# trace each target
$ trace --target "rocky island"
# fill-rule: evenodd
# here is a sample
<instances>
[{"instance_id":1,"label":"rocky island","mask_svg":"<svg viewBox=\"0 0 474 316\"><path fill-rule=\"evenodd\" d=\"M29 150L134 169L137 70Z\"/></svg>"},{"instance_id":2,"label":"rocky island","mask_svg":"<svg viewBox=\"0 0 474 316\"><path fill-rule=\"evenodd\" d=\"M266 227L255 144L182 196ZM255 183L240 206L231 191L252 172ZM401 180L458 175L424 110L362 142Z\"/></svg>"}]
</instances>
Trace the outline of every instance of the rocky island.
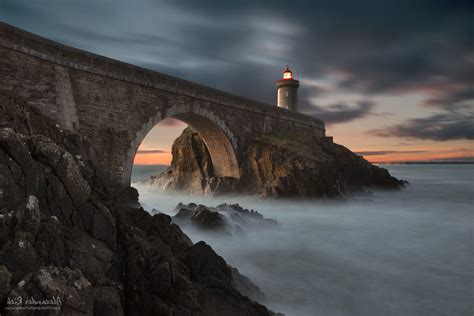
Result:
<instances>
[{"instance_id":1,"label":"rocky island","mask_svg":"<svg viewBox=\"0 0 474 316\"><path fill-rule=\"evenodd\" d=\"M175 141L172 148L173 160L168 170L150 178L150 184L161 190L184 191L196 194L216 194L233 193L258 194L264 197L303 197L310 198L339 197L351 192L358 191L368 187L373 187L397 189L404 185L404 181L399 180L390 175L387 170L371 164L345 147L334 143L326 138L317 137L292 133L268 133L253 141L244 154L240 178L219 177L215 175L212 164L211 157L204 141L194 129L188 127Z\"/></svg>"}]
</instances>

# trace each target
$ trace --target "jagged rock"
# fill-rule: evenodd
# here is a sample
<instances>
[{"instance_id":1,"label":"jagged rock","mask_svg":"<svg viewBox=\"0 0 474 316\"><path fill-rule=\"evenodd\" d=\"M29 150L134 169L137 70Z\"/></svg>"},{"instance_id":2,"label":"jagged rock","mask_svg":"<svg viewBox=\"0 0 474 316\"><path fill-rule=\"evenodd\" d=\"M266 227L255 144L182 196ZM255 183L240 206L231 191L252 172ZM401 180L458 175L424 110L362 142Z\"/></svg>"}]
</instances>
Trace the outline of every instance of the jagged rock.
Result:
<instances>
[{"instance_id":1,"label":"jagged rock","mask_svg":"<svg viewBox=\"0 0 474 316\"><path fill-rule=\"evenodd\" d=\"M177 210L177 214L172 217L174 222L180 224L190 223L192 218L196 211L194 209L190 208L183 207L177 206L179 207Z\"/></svg>"},{"instance_id":2,"label":"jagged rock","mask_svg":"<svg viewBox=\"0 0 474 316\"><path fill-rule=\"evenodd\" d=\"M225 222L223 216L218 213L219 212L214 212L206 208L201 208L196 211L193 215L191 219L194 224L204 229L223 229L225 226Z\"/></svg>"},{"instance_id":3,"label":"jagged rock","mask_svg":"<svg viewBox=\"0 0 474 316\"><path fill-rule=\"evenodd\" d=\"M45 306L56 307L60 310L62 315L93 315L93 302L92 287L90 283L82 274L80 270L72 270L66 266L66 268L49 266L40 268L37 272L28 275L22 280L18 284L9 294L8 299L11 302L16 302L21 296L23 303L18 305L6 302L8 307L25 307L29 306L26 300L34 300L38 301L45 300L53 301L56 303L44 304ZM37 306L42 304L33 304ZM19 312L14 310L12 312Z\"/></svg>"},{"instance_id":4,"label":"jagged rock","mask_svg":"<svg viewBox=\"0 0 474 316\"><path fill-rule=\"evenodd\" d=\"M111 287L104 287L102 288L98 288L94 289L93 294L94 298L93 309L93 315L111 315L122 316L124 315L119 293L118 289Z\"/></svg>"},{"instance_id":5,"label":"jagged rock","mask_svg":"<svg viewBox=\"0 0 474 316\"><path fill-rule=\"evenodd\" d=\"M223 230L227 224L224 217L213 209L207 207L203 205L197 205L193 203L186 205L180 204L175 208L176 214L172 218L172 222L182 225L191 224L199 228L206 230Z\"/></svg>"},{"instance_id":6,"label":"jagged rock","mask_svg":"<svg viewBox=\"0 0 474 316\"><path fill-rule=\"evenodd\" d=\"M253 210L244 209L239 204L222 204L215 207L209 207L202 205L197 205L193 203L186 205L179 203L175 209L176 214L172 218L173 222L183 225L192 225L198 228L209 231L231 233L244 233L243 228L247 229L253 227L257 227L261 229L265 227L271 227L277 224L277 221L265 218L259 213Z\"/></svg>"},{"instance_id":7,"label":"jagged rock","mask_svg":"<svg viewBox=\"0 0 474 316\"><path fill-rule=\"evenodd\" d=\"M166 190L184 190L191 193L200 194L204 193L207 194L213 192L217 186L218 179L214 178L212 163L208 149L197 132L189 132L186 138L177 138L172 146L173 165L179 164L180 168L173 171L169 170L164 173L159 177L152 177L151 181L156 185Z\"/></svg>"},{"instance_id":8,"label":"jagged rock","mask_svg":"<svg viewBox=\"0 0 474 316\"><path fill-rule=\"evenodd\" d=\"M216 210L223 213L227 213L233 221L240 224L244 226L248 226L257 225L260 229L263 226L272 226L277 224L277 220L266 218L258 212L253 210L249 210L242 207L238 204L228 204L224 203L216 206Z\"/></svg>"},{"instance_id":9,"label":"jagged rock","mask_svg":"<svg viewBox=\"0 0 474 316\"><path fill-rule=\"evenodd\" d=\"M243 294L256 301L262 301L264 298L264 294L259 287L252 282L249 278L241 274L237 268L230 267L232 275L232 285Z\"/></svg>"},{"instance_id":10,"label":"jagged rock","mask_svg":"<svg viewBox=\"0 0 474 316\"><path fill-rule=\"evenodd\" d=\"M203 285L208 285L211 291L199 291L199 302L203 307L204 315L208 315L215 314L217 310L222 315L259 315L267 312L269 316L274 314L269 311L265 311L264 307L252 301L247 297L239 293L235 286L235 284L242 280L241 275L236 272L239 277L236 282L233 276L232 271L223 258L217 255L205 242L201 241L192 246L188 255L188 261L191 268L191 278ZM234 295L224 295L224 292L217 293L213 288L225 288L230 293Z\"/></svg>"},{"instance_id":11,"label":"jagged rock","mask_svg":"<svg viewBox=\"0 0 474 316\"><path fill-rule=\"evenodd\" d=\"M4 303L10 290L11 275L8 270L4 265L0 265L0 305L1 307Z\"/></svg>"},{"instance_id":12,"label":"jagged rock","mask_svg":"<svg viewBox=\"0 0 474 316\"><path fill-rule=\"evenodd\" d=\"M15 213L15 218L18 224L18 225L22 226L22 230L28 231L32 231L34 236L37 233L40 225L40 215L39 202L35 195L30 195L27 200L25 207L20 207Z\"/></svg>"},{"instance_id":13,"label":"jagged rock","mask_svg":"<svg viewBox=\"0 0 474 316\"><path fill-rule=\"evenodd\" d=\"M217 255L212 249L212 248L203 241L200 241L191 247L188 257L191 269L191 278L197 281L213 283L222 283L226 285L231 284L232 277L231 272L223 258Z\"/></svg>"},{"instance_id":14,"label":"jagged rock","mask_svg":"<svg viewBox=\"0 0 474 316\"><path fill-rule=\"evenodd\" d=\"M6 270L0 269L0 294L12 299L17 296L44 298L57 295L62 301L61 315L203 315L272 315L269 310L241 294L231 282L231 268L208 247L196 246L166 214L151 215L138 204L138 192L134 189L120 187L108 180L96 166L94 149L86 139L75 133L59 130L55 124L12 94L0 91L0 261ZM219 269L215 271L203 268L200 258ZM0 315L6 313L5 306L0 303ZM12 284L14 288L10 289L2 284Z\"/></svg>"},{"instance_id":15,"label":"jagged rock","mask_svg":"<svg viewBox=\"0 0 474 316\"><path fill-rule=\"evenodd\" d=\"M189 127L175 141L172 148L173 158L170 168L166 171L150 178L150 183L161 190L181 190L196 194L211 194L235 192L275 197L338 197L350 192L360 190L366 187L399 188L405 183L393 177L386 170L373 165L344 147L328 140L307 135L268 133L250 144L247 151L241 155L241 175L239 179L230 179L216 177L213 171L209 153L206 148L204 142L196 131Z\"/></svg>"},{"instance_id":16,"label":"jagged rock","mask_svg":"<svg viewBox=\"0 0 474 316\"><path fill-rule=\"evenodd\" d=\"M161 262L157 267L150 275L151 280L154 291L160 295L164 295L168 293L171 288L172 278L171 266L169 262Z\"/></svg>"}]
</instances>

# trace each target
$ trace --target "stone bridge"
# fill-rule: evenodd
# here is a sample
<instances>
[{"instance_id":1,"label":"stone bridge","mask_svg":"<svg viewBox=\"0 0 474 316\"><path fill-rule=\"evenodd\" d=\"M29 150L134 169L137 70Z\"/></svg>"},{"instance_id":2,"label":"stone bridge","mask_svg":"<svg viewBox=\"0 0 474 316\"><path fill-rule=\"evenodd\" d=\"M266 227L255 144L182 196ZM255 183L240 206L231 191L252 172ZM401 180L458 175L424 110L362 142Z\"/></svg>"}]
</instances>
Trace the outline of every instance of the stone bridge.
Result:
<instances>
[{"instance_id":1,"label":"stone bridge","mask_svg":"<svg viewBox=\"0 0 474 316\"><path fill-rule=\"evenodd\" d=\"M317 119L298 113L279 108L275 105L266 104L194 83L63 45L0 22L0 88L14 91L28 102L53 119L64 129L76 131L92 140L99 155L98 162L108 173L112 179L124 185L129 185L135 155L140 144L149 131L161 120L171 117L181 120L196 129L202 137L210 153L216 176L238 178L240 174L239 165L249 141L266 133L274 131L305 133L325 137L324 123Z\"/></svg>"}]
</instances>

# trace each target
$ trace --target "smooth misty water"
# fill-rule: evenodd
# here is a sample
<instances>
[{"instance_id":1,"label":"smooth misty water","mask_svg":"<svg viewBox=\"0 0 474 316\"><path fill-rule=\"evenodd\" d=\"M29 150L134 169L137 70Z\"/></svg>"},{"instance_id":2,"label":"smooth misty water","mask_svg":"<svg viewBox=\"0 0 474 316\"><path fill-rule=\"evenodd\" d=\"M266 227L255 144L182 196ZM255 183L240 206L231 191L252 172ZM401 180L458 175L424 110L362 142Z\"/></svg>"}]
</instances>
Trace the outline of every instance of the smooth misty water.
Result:
<instances>
[{"instance_id":1,"label":"smooth misty water","mask_svg":"<svg viewBox=\"0 0 474 316\"><path fill-rule=\"evenodd\" d=\"M136 183L142 181L146 181L150 176L151 175L155 175L160 173L164 171L169 167L165 165L138 165L133 167L132 177L131 179L132 183Z\"/></svg>"},{"instance_id":2,"label":"smooth misty water","mask_svg":"<svg viewBox=\"0 0 474 316\"><path fill-rule=\"evenodd\" d=\"M208 235L189 229L184 229L194 242L205 240L232 265L236 267L261 287L267 297L263 303L272 309L290 315L414 315L461 315L472 316L474 311L474 250L473 229L474 165L396 165L387 167L393 175L412 182L407 188L397 192L375 192L370 200L339 202L260 200L254 197L232 197L208 198L188 196L171 196L149 191L145 185L135 184L141 195L141 201L146 209L155 208L171 215L177 202L196 202L212 206L223 202L238 203L247 208L253 208L267 217L276 219L280 224L278 228L250 232L245 236L224 236Z\"/></svg>"}]
</instances>

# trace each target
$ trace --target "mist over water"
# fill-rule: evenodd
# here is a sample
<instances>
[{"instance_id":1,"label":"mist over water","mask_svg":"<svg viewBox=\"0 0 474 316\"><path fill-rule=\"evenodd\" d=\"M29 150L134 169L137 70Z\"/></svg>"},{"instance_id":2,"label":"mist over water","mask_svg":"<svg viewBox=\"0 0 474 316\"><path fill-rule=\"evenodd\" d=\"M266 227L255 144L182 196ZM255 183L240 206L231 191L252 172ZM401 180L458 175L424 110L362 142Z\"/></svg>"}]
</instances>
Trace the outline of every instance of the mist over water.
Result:
<instances>
[{"instance_id":1,"label":"mist over water","mask_svg":"<svg viewBox=\"0 0 474 316\"><path fill-rule=\"evenodd\" d=\"M368 200L350 200L346 202L272 200L261 200L255 197L220 197L216 198L165 194L152 191L144 184L136 183L142 205L149 210L154 208L170 215L178 202L192 202L213 206L223 203L238 203L246 208L256 210L268 218L276 219L279 223L278 227L248 231L246 236L207 234L188 227L182 228L194 242L205 240L230 264L252 279L267 295L262 303L274 310L290 315L417 315L472 315L474 311L474 241L473 237L474 219L474 170L473 165L394 165L386 166L394 176L410 181L411 185L400 191L376 191Z\"/></svg>"},{"instance_id":2,"label":"mist over water","mask_svg":"<svg viewBox=\"0 0 474 316\"><path fill-rule=\"evenodd\" d=\"M137 182L142 182L148 180L149 176L151 175L155 175L160 173L166 170L169 167L166 165L135 165L133 168L132 176L131 181L135 187Z\"/></svg>"}]
</instances>

